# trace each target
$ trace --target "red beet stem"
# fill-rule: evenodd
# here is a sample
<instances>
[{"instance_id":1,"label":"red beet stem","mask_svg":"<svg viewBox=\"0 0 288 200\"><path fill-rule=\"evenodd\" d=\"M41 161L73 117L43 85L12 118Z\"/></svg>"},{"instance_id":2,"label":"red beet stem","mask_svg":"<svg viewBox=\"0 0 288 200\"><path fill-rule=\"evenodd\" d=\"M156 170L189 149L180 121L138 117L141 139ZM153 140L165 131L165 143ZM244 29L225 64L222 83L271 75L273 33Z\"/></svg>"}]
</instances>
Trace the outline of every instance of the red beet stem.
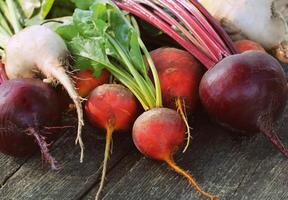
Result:
<instances>
[{"instance_id":1,"label":"red beet stem","mask_svg":"<svg viewBox=\"0 0 288 200\"><path fill-rule=\"evenodd\" d=\"M4 83L3 82L8 80L7 74L6 74L4 66L1 62L0 60L0 84Z\"/></svg>"},{"instance_id":2,"label":"red beet stem","mask_svg":"<svg viewBox=\"0 0 288 200\"><path fill-rule=\"evenodd\" d=\"M214 42L218 43L219 47L224 52L229 52L229 56L231 54L229 49L226 45L222 39L215 30L214 30L212 25L208 22L206 18L194 5L192 7L190 2L179 0L175 0L179 3L192 15L197 17L194 17L198 23L199 23Z\"/></svg>"},{"instance_id":3,"label":"red beet stem","mask_svg":"<svg viewBox=\"0 0 288 200\"><path fill-rule=\"evenodd\" d=\"M209 69L224 58L233 54L238 53L233 43L227 34L216 20L208 12L200 3L195 0L190 1L185 0L114 0L115 4L122 9L127 11L137 16L158 28L175 40L200 61L203 65Z\"/></svg>"},{"instance_id":4,"label":"red beet stem","mask_svg":"<svg viewBox=\"0 0 288 200\"><path fill-rule=\"evenodd\" d=\"M203 25L199 24L200 19L198 22L197 18L200 18L200 15L191 15L188 11L187 13L187 9L180 4L175 2L175 0L158 0L162 3L179 19L180 19L187 28L193 34L196 39L198 43L204 47L207 53L207 56L211 56L215 63L222 59L222 54L221 47L211 39L214 37L214 33L212 32L208 34L207 33L203 28L204 24ZM191 6L193 6L192 3Z\"/></svg>"},{"instance_id":5,"label":"red beet stem","mask_svg":"<svg viewBox=\"0 0 288 200\"><path fill-rule=\"evenodd\" d=\"M45 137L39 134L38 131L33 128L28 128L27 133L29 135L33 136L39 147L42 155L43 160L47 162L51 165L52 170L58 170L59 168L59 166L57 166L57 161L55 159L49 152L48 146L50 145L45 141Z\"/></svg>"},{"instance_id":6,"label":"red beet stem","mask_svg":"<svg viewBox=\"0 0 288 200\"><path fill-rule=\"evenodd\" d=\"M155 14L171 26L174 26L178 28L180 32L181 30L184 36L185 35L187 38L188 39L192 41L195 41L195 45L207 56L205 52L205 48L201 45L197 43L196 39L192 36L190 32L183 27L178 21L169 15L162 9L155 4L149 1L146 1L144 2L152 8L155 9L154 14Z\"/></svg>"},{"instance_id":7,"label":"red beet stem","mask_svg":"<svg viewBox=\"0 0 288 200\"><path fill-rule=\"evenodd\" d=\"M235 54L239 53L235 47L234 44L226 32L221 26L217 20L196 0L190 0L190 1L206 18L206 19L211 25L214 29L219 35L225 43L230 50L231 52L229 53L234 54ZM180 1L184 2L183 0Z\"/></svg>"},{"instance_id":8,"label":"red beet stem","mask_svg":"<svg viewBox=\"0 0 288 200\"><path fill-rule=\"evenodd\" d=\"M166 12L166 15L162 15L161 17L157 16L140 4L132 0L124 0L120 1L114 0L116 5L120 8L131 13L136 16L137 16L142 19L158 28L168 35L181 45L184 48L193 55L205 66L209 69L210 68L215 65L215 61L211 60L211 58L206 55L194 44L186 38L181 34L173 29L167 22L168 22L170 17ZM165 18L164 22L161 18Z\"/></svg>"}]
</instances>

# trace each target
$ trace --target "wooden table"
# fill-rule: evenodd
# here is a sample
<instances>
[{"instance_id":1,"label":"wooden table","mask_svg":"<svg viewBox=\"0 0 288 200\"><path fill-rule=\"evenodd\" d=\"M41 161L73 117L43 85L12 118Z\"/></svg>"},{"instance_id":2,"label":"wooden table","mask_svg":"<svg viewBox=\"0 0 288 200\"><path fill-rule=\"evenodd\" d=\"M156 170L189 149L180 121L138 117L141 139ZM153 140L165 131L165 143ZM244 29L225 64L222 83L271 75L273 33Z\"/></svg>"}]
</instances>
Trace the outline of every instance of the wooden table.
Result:
<instances>
[{"instance_id":1,"label":"wooden table","mask_svg":"<svg viewBox=\"0 0 288 200\"><path fill-rule=\"evenodd\" d=\"M234 200L288 200L288 160L275 150L262 134L251 137L236 136L232 133L211 122L205 113L199 112L195 120L193 134L193 143L185 154L179 153L175 159L183 168L190 171L205 190L218 195L221 199ZM62 137L51 147L51 152L63 167L58 171L52 171L47 164L43 164L39 153L22 159L18 159L0 154L0 200L64 200L93 199L99 183L100 166L103 160L104 142L104 135L99 130L86 126L84 136L86 147L84 163L79 164L79 147L74 145L75 130L66 131ZM168 169L164 163L151 160L142 156L134 147L129 133L114 135L113 153L109 162L109 169L106 184L103 193L103 200L154 200L158 199L173 200L204 199L184 179ZM288 145L288 107L276 126L277 131L285 144Z\"/></svg>"}]
</instances>

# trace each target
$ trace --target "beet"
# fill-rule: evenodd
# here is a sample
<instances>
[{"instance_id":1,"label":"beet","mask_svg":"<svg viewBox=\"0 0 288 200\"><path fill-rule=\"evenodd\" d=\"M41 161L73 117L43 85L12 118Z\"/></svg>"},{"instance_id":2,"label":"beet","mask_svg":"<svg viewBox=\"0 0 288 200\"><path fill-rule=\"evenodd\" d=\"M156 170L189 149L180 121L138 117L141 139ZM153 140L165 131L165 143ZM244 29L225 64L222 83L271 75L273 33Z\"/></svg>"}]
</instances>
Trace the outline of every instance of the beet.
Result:
<instances>
[{"instance_id":1,"label":"beet","mask_svg":"<svg viewBox=\"0 0 288 200\"><path fill-rule=\"evenodd\" d=\"M82 97L87 97L94 88L103 84L108 83L110 75L110 73L105 69L103 69L98 77L95 77L92 70L85 70L76 72L73 76L73 80L75 83L75 87L77 90L78 94Z\"/></svg>"},{"instance_id":2,"label":"beet","mask_svg":"<svg viewBox=\"0 0 288 200\"><path fill-rule=\"evenodd\" d=\"M288 151L281 143L272 127L273 124L283 111L287 100L287 84L284 71L278 61L268 54L257 51L248 51L241 54L233 55L224 59L206 72L201 81L200 86L200 97L202 102L208 113L218 121L222 125L246 134L253 134L260 131L266 135L270 140L284 155L288 157Z\"/></svg>"},{"instance_id":3,"label":"beet","mask_svg":"<svg viewBox=\"0 0 288 200\"><path fill-rule=\"evenodd\" d=\"M30 155L40 148L43 158L50 163L53 169L56 169L56 162L53 157L49 154L48 147L48 143L50 143L60 134L59 130L54 127L59 127L61 124L61 113L59 108L57 96L54 90L40 80L28 79L16 79L12 80L6 81L0 86L0 152L13 156L20 157Z\"/></svg>"},{"instance_id":4,"label":"beet","mask_svg":"<svg viewBox=\"0 0 288 200\"><path fill-rule=\"evenodd\" d=\"M153 159L165 161L170 160L173 156L183 144L185 139L185 125L179 114L174 110L166 108L154 108L147 111L138 117L134 124L133 129L133 139L134 143L139 151L145 155Z\"/></svg>"},{"instance_id":5,"label":"beet","mask_svg":"<svg viewBox=\"0 0 288 200\"><path fill-rule=\"evenodd\" d=\"M107 165L111 146L112 139L112 135L114 131L127 131L130 127L134 121L137 116L138 112L138 102L134 95L127 88L122 85L118 84L104 84L97 87L91 92L89 97L85 105L85 113L87 114L88 118L92 124L101 128L106 129L106 141L103 164L101 182L95 198L97 200L100 198L100 195L103 188L107 169Z\"/></svg>"},{"instance_id":6,"label":"beet","mask_svg":"<svg viewBox=\"0 0 288 200\"><path fill-rule=\"evenodd\" d=\"M134 143L139 151L143 154L151 158L158 160L163 161L167 163L169 167L179 174L187 179L192 186L200 193L211 200L216 200L218 198L202 190L193 177L190 173L184 170L175 163L173 156L183 144L185 139L185 125L179 114L175 110L167 108L154 108L145 112L138 117L135 122L133 128L133 139Z\"/></svg>"},{"instance_id":7,"label":"beet","mask_svg":"<svg viewBox=\"0 0 288 200\"><path fill-rule=\"evenodd\" d=\"M199 99L198 90L200 81L202 77L202 67L200 63L189 53L183 50L178 49L174 48L159 48L150 52L152 59L157 70L160 81L161 86L161 90L163 98L163 105L166 107L178 110L179 106L176 102L180 97L180 101L183 102L186 111L189 113L193 112L196 107L197 107Z\"/></svg>"},{"instance_id":8,"label":"beet","mask_svg":"<svg viewBox=\"0 0 288 200\"><path fill-rule=\"evenodd\" d=\"M163 106L166 107L177 110L177 111L181 116L186 125L187 141L183 151L184 153L188 148L191 141L191 129L188 120L188 116L191 115L196 108L199 102L199 86L203 73L202 66L191 54L186 51L174 48L164 47L166 48L159 48L150 52L151 57L157 70L160 82L162 95L163 99Z\"/></svg>"},{"instance_id":9,"label":"beet","mask_svg":"<svg viewBox=\"0 0 288 200\"><path fill-rule=\"evenodd\" d=\"M235 46L236 48L239 52L243 52L251 50L259 51L264 52L266 52L264 48L260 44L256 42L251 40L243 39L244 40L239 40L235 42Z\"/></svg>"}]
</instances>

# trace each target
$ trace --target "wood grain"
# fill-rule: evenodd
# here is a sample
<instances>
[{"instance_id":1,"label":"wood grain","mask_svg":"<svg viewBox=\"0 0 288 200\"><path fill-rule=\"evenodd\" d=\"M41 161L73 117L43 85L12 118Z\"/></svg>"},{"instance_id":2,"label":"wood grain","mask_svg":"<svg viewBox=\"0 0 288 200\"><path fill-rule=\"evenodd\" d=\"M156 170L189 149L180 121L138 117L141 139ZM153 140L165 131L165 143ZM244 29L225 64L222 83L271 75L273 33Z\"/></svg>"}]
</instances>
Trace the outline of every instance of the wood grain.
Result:
<instances>
[{"instance_id":1,"label":"wood grain","mask_svg":"<svg viewBox=\"0 0 288 200\"><path fill-rule=\"evenodd\" d=\"M53 199L60 199L67 200L80 198L84 194L98 181L99 169L103 159L104 145L104 138L102 135L100 139L95 135L100 134L99 131L90 127L84 133L86 148L84 163L80 164L79 161L79 148L74 145L75 135L70 132L56 142L51 151L61 165L63 167L58 171L53 171L45 164L41 163L39 154L35 155L24 164L6 183L0 190L0 195L1 199L17 199L26 200L44 199L48 200ZM132 146L130 139L129 134L122 134L120 138L119 135L115 134L114 141L114 152L109 163L109 168L113 167L120 160L129 152Z\"/></svg>"},{"instance_id":2,"label":"wood grain","mask_svg":"<svg viewBox=\"0 0 288 200\"><path fill-rule=\"evenodd\" d=\"M3 187L8 179L26 162L27 158L13 158L13 157L2 154L0 154L0 188Z\"/></svg>"},{"instance_id":3,"label":"wood grain","mask_svg":"<svg viewBox=\"0 0 288 200\"><path fill-rule=\"evenodd\" d=\"M265 137L260 134L254 137L241 137L233 135L232 133L212 123L206 121L197 125L196 132L200 135L194 139L191 147L187 153L178 155L176 159L180 166L191 172L205 190L217 195L223 199L256 199L269 199L273 200L288 199L287 167L288 161L279 153L274 148ZM106 189L108 191L103 199L107 200L118 199L154 199L175 199L180 200L195 199L204 199L193 188L189 186L185 179L179 176L172 171L167 169L166 163L156 162L143 157L117 182L112 186ZM287 114L282 117L279 130L281 136L287 135L287 124L288 116ZM288 137L282 140L288 145ZM109 175L113 177L114 170Z\"/></svg>"}]
</instances>

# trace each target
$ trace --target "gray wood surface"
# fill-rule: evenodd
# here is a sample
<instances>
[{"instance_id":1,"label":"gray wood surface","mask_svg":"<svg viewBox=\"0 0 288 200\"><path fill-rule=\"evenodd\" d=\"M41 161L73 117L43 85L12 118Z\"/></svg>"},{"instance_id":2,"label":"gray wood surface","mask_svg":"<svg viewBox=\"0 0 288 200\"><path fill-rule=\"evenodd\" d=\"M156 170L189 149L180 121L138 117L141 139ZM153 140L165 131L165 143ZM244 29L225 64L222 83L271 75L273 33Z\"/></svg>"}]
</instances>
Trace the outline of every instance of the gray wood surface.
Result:
<instances>
[{"instance_id":1,"label":"gray wood surface","mask_svg":"<svg viewBox=\"0 0 288 200\"><path fill-rule=\"evenodd\" d=\"M79 148L74 144L75 136L72 131L69 131L54 144L51 151L52 155L54 155L61 165L61 169L58 171L52 171L47 164L43 164L41 161L41 156L38 154L30 158L23 165L14 167L13 166L18 164L11 161L13 164L11 165L13 172L9 169L10 167L1 162L1 165L7 169L2 169L3 177L11 176L0 189L0 199L10 200L27 199L35 200L36 199L44 199L48 200L53 199L78 199L90 189L94 184L98 182L99 168L102 162L103 157L104 141L103 133L90 127L84 133L86 148L84 163L80 164L79 161ZM114 147L114 152L109 163L109 168L113 168L132 148L132 144L128 133L121 134L122 138L118 139L120 135L115 134ZM100 137L96 136L101 133Z\"/></svg>"},{"instance_id":2,"label":"gray wood surface","mask_svg":"<svg viewBox=\"0 0 288 200\"><path fill-rule=\"evenodd\" d=\"M8 179L25 163L26 159L24 158L21 159L13 158L9 156L2 154L0 154L0 187L1 189Z\"/></svg>"},{"instance_id":3,"label":"gray wood surface","mask_svg":"<svg viewBox=\"0 0 288 200\"><path fill-rule=\"evenodd\" d=\"M223 199L254 199L269 199L273 200L288 199L287 167L288 161L273 148L271 144L267 142L266 138L260 134L251 138L233 136L230 132L226 131L214 124L208 122L199 125L195 131L200 135L195 138L190 150L183 155L179 154L176 159L180 166L191 172L205 190L217 195ZM120 199L172 199L205 199L198 195L193 188L189 186L186 180L176 174L172 171L167 169L166 165L146 158L141 158L128 172L109 189L104 198L105 200ZM279 135L284 136L287 132L287 126L281 126ZM283 116L282 120L287 122L288 116ZM283 140L288 145L288 137Z\"/></svg>"}]
</instances>

